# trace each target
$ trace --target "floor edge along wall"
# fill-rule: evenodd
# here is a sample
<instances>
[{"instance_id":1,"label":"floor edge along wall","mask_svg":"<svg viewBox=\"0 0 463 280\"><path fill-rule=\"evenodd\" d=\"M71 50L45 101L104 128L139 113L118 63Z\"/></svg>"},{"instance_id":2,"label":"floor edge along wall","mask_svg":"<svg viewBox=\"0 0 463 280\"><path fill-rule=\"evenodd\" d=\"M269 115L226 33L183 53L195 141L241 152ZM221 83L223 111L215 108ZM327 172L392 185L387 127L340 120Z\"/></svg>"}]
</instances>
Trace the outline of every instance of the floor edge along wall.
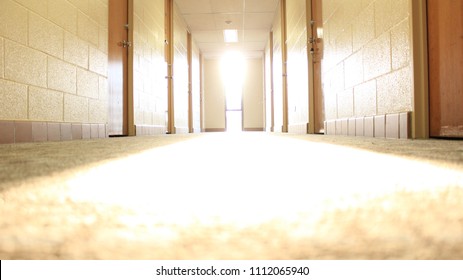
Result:
<instances>
[{"instance_id":1,"label":"floor edge along wall","mask_svg":"<svg viewBox=\"0 0 463 280\"><path fill-rule=\"evenodd\" d=\"M0 121L0 144L7 144L54 141L63 141L89 139L93 139L108 138L108 129L107 124L68 123L58 122L43 122L21 121Z\"/></svg>"},{"instance_id":2,"label":"floor edge along wall","mask_svg":"<svg viewBox=\"0 0 463 280\"><path fill-rule=\"evenodd\" d=\"M334 135L355 136L394 139L411 139L411 112L405 112L401 113L389 114L355 118L347 118L325 121L325 135Z\"/></svg>"}]
</instances>

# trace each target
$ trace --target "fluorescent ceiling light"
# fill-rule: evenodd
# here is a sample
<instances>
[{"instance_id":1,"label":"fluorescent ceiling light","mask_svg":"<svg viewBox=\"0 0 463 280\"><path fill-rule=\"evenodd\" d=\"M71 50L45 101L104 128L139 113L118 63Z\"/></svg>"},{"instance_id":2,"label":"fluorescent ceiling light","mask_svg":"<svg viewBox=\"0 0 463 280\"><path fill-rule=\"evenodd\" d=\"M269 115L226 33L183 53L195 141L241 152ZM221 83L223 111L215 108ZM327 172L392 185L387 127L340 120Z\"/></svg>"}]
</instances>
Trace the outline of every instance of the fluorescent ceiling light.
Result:
<instances>
[{"instance_id":1,"label":"fluorescent ceiling light","mask_svg":"<svg viewBox=\"0 0 463 280\"><path fill-rule=\"evenodd\" d=\"M235 29L226 29L223 31L224 37L224 41L227 43L233 43L238 42L238 31Z\"/></svg>"}]
</instances>

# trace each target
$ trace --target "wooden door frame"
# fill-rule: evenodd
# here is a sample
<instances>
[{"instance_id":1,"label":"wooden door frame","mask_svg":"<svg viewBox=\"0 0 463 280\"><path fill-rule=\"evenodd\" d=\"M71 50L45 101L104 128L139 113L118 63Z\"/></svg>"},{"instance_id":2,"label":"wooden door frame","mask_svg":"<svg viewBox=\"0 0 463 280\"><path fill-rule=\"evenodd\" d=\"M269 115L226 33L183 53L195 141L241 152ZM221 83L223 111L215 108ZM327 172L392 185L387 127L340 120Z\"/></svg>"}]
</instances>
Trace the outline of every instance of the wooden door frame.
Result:
<instances>
[{"instance_id":1,"label":"wooden door frame","mask_svg":"<svg viewBox=\"0 0 463 280\"><path fill-rule=\"evenodd\" d=\"M314 72L313 57L310 53L310 43L306 41L307 45L308 68L308 79L309 87L308 85L309 93L308 91L309 96L308 100L309 104L309 110L308 131L309 134L314 134L315 130L315 105L314 101L315 99L314 76ZM307 38L313 38L313 30L311 26L311 21L313 20L312 9L312 0L306 0L306 20Z\"/></svg>"},{"instance_id":2,"label":"wooden door frame","mask_svg":"<svg viewBox=\"0 0 463 280\"><path fill-rule=\"evenodd\" d=\"M427 25L427 1L417 0L411 0L410 6L411 14L411 38L412 46L411 50L413 78L412 86L413 96L413 103L412 122L412 139L428 139L430 135L429 106L429 79L428 50L428 39L427 34L428 30Z\"/></svg>"},{"instance_id":3,"label":"wooden door frame","mask_svg":"<svg viewBox=\"0 0 463 280\"><path fill-rule=\"evenodd\" d=\"M307 132L310 134L314 134L323 133L323 127L317 132L317 127L321 124L316 122L320 122L320 117L324 122L324 110L323 106L324 102L317 101L317 98L324 99L322 87L319 92L317 97L317 92L316 86L317 84L322 85L322 75L321 70L318 78L316 79L314 56L311 52L311 48L317 47L318 46L310 42L310 38L316 38L319 45L321 44L322 53L321 53L320 57L322 60L323 54L323 42L324 38L318 38L318 34L313 34L317 31L314 31L312 21L314 21L315 17L313 9L313 0L306 0L306 13L307 44L308 70L308 82L309 96L308 101L309 115ZM319 18L323 17L320 13ZM320 1L320 5L322 5L322 1ZM316 83L317 79L320 80ZM321 64L321 60L319 63ZM320 11L321 14L321 8Z\"/></svg>"},{"instance_id":4,"label":"wooden door frame","mask_svg":"<svg viewBox=\"0 0 463 280\"><path fill-rule=\"evenodd\" d=\"M122 65L125 67L124 74L126 82L124 85L122 103L123 109L122 134L114 136L132 136L136 135L135 129L134 116L133 88L133 47L129 45L127 49L127 58L126 65ZM127 0L127 20L128 28L127 41L133 42L133 0ZM108 16L115 16L109 14L111 10L110 9L111 2L108 2ZM111 28L111 26L108 21L108 28ZM108 72L108 85L109 83L109 74ZM112 120L108 119L108 123Z\"/></svg>"},{"instance_id":5,"label":"wooden door frame","mask_svg":"<svg viewBox=\"0 0 463 280\"><path fill-rule=\"evenodd\" d=\"M287 57L288 59L287 50L287 25L286 4L286 0L280 0L281 14L281 41L282 63L282 103L283 107L282 111L283 115L282 126L282 132L287 134L289 126L288 103L288 86L287 81L288 83L287 74Z\"/></svg>"},{"instance_id":6,"label":"wooden door frame","mask_svg":"<svg viewBox=\"0 0 463 280\"><path fill-rule=\"evenodd\" d=\"M174 0L165 0L165 17L166 43L165 47L166 47L165 53L167 65L167 76L166 76L168 87L168 94L167 98L168 102L167 113L167 134L176 134L175 125L174 98L174 85L173 81L174 69L173 63L174 65Z\"/></svg>"},{"instance_id":7,"label":"wooden door frame","mask_svg":"<svg viewBox=\"0 0 463 280\"><path fill-rule=\"evenodd\" d=\"M133 74L134 72L133 67L133 63L134 51L133 47L129 47L128 54L128 63L127 67L128 72L127 81L128 82L127 89L127 116L128 136L135 136L136 134L135 118L134 117L135 113L134 112L134 101L133 78ZM129 27L128 32L128 38L129 42L134 42L134 0L128 0L128 23Z\"/></svg>"}]
</instances>

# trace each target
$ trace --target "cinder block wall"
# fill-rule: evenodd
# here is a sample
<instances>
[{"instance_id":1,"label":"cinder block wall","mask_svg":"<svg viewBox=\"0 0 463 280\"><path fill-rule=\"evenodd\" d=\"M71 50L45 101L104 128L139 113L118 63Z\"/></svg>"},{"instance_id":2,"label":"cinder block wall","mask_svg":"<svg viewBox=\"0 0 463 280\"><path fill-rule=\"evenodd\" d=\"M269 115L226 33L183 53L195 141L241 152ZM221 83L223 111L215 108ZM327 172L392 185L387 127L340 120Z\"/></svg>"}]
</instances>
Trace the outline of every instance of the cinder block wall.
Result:
<instances>
[{"instance_id":1,"label":"cinder block wall","mask_svg":"<svg viewBox=\"0 0 463 280\"><path fill-rule=\"evenodd\" d=\"M264 97L264 63L263 58L250 58L246 59L246 74L243 81L242 103L243 115L243 130L248 131L265 131L264 108L265 108Z\"/></svg>"},{"instance_id":2,"label":"cinder block wall","mask_svg":"<svg viewBox=\"0 0 463 280\"><path fill-rule=\"evenodd\" d=\"M193 40L192 45L192 89L193 105L192 103L193 109L193 132L197 133L201 132L201 93L200 74L201 70L200 55L200 51L196 44L195 44Z\"/></svg>"},{"instance_id":3,"label":"cinder block wall","mask_svg":"<svg viewBox=\"0 0 463 280\"><path fill-rule=\"evenodd\" d=\"M189 107L188 103L189 93L188 85L189 81L188 71L189 67L188 62L188 44L187 25L181 15L177 5L175 3L174 8L174 78L173 76L174 84L174 103L175 125L176 133L188 133L188 111Z\"/></svg>"},{"instance_id":4,"label":"cinder block wall","mask_svg":"<svg viewBox=\"0 0 463 280\"><path fill-rule=\"evenodd\" d=\"M107 90L108 16L108 0L83 1L79 0L0 0L0 120L9 121L36 121L80 123L96 123L103 124L107 122L107 104L108 94Z\"/></svg>"},{"instance_id":5,"label":"cinder block wall","mask_svg":"<svg viewBox=\"0 0 463 280\"><path fill-rule=\"evenodd\" d=\"M213 131L225 131L226 127L225 110L226 106L225 99L225 91L222 83L220 59L212 58L205 58L203 62L204 94L203 98L204 106L204 125L205 123L204 132Z\"/></svg>"},{"instance_id":6,"label":"cinder block wall","mask_svg":"<svg viewBox=\"0 0 463 280\"><path fill-rule=\"evenodd\" d=\"M282 39L282 26L281 7L280 4L277 10L272 29L273 35L273 82L274 104L274 132L282 132L283 122L283 74L282 45L284 42Z\"/></svg>"},{"instance_id":7,"label":"cinder block wall","mask_svg":"<svg viewBox=\"0 0 463 280\"><path fill-rule=\"evenodd\" d=\"M150 134L160 134L165 133L166 129L167 93L167 83L165 77L167 74L167 67L164 54L165 50L164 35L165 30L164 11L164 0L134 0L134 36L133 48L134 58L133 62L134 80L134 104L135 124L137 127L137 135Z\"/></svg>"},{"instance_id":8,"label":"cinder block wall","mask_svg":"<svg viewBox=\"0 0 463 280\"><path fill-rule=\"evenodd\" d=\"M353 125L357 118L380 116L395 114L393 118L387 119L399 119L399 113L406 113L412 111L413 94L412 89L412 75L411 52L410 20L411 6L409 0L354 0L350 1L332 0L324 0L323 5L324 37L323 86L325 102L326 121L340 120L349 120ZM343 134L355 134L355 125L351 126L353 130L345 129L338 123L339 131ZM409 119L403 119L401 130L409 123ZM378 131L377 136L385 136L386 132ZM337 133L333 122L331 134ZM396 127L395 123L386 127Z\"/></svg>"}]
</instances>

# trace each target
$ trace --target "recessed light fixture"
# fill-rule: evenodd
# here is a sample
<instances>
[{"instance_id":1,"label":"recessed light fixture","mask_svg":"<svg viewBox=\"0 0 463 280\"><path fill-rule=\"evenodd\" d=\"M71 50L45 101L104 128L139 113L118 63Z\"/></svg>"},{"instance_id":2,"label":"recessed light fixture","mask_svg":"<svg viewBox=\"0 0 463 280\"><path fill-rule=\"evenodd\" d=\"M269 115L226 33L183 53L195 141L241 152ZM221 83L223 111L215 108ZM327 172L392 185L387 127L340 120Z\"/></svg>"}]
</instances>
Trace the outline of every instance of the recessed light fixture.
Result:
<instances>
[{"instance_id":1,"label":"recessed light fixture","mask_svg":"<svg viewBox=\"0 0 463 280\"><path fill-rule=\"evenodd\" d=\"M223 31L224 37L225 44L226 43L234 43L238 42L238 30L234 29L226 29Z\"/></svg>"}]
</instances>

